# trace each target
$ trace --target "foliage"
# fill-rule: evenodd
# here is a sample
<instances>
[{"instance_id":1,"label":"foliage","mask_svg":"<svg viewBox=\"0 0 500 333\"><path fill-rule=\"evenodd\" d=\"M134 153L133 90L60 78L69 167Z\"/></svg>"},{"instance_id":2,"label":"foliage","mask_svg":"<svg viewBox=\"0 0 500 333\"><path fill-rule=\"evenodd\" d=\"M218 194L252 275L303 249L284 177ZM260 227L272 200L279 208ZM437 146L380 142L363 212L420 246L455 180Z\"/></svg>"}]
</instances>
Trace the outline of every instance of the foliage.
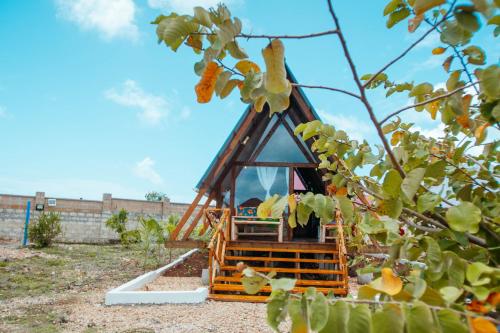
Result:
<instances>
[{"instance_id":1,"label":"foliage","mask_svg":"<svg viewBox=\"0 0 500 333\"><path fill-rule=\"evenodd\" d=\"M29 229L29 238L30 242L34 243L36 247L40 247L41 248L51 246L55 238L62 232L60 220L60 215L54 212L47 213L43 212L39 216L36 222L30 224Z\"/></svg>"},{"instance_id":2,"label":"foliage","mask_svg":"<svg viewBox=\"0 0 500 333\"><path fill-rule=\"evenodd\" d=\"M145 199L148 201L156 201L169 200L169 197L164 193L155 191L151 191L145 194Z\"/></svg>"},{"instance_id":3,"label":"foliage","mask_svg":"<svg viewBox=\"0 0 500 333\"><path fill-rule=\"evenodd\" d=\"M138 242L139 238L138 232L135 230L127 230L126 225L128 221L128 213L125 209L121 209L117 214L114 214L105 222L107 227L115 232L119 235L120 243L125 246L129 246L130 244Z\"/></svg>"},{"instance_id":4,"label":"foliage","mask_svg":"<svg viewBox=\"0 0 500 333\"><path fill-rule=\"evenodd\" d=\"M178 223L179 219L177 215L170 215L166 222L159 222L155 219L151 217L139 217L139 226L138 231L140 243L139 243L144 259L144 268L149 258L152 257L156 259L156 264L160 264L164 259L165 242L169 237L170 233L174 230ZM169 254L170 260L172 251L169 247Z\"/></svg>"},{"instance_id":5,"label":"foliage","mask_svg":"<svg viewBox=\"0 0 500 333\"><path fill-rule=\"evenodd\" d=\"M348 243L354 251L362 249L366 243L389 248L390 257L374 271L380 275L369 285L360 289L360 301L325 298L311 289L302 295L291 294L292 281L281 282L246 268L244 283L248 291L256 292L268 281L274 289L268 304L268 322L275 330L288 315L292 321L292 332L355 332L359 331L462 332L471 329L477 332L495 332L494 319L500 291L498 285L499 271L500 211L498 188L499 163L498 140L500 109L500 66L488 63L485 51L473 41L493 39L500 33L499 1L481 0L465 1L458 6L454 0L389 0L383 11L389 29L407 20L409 33L422 31L420 38L376 72L359 76L331 0L326 1L335 29L320 33L293 36L251 35L241 33L241 20L231 17L229 10L222 5L208 11L196 6L193 16L172 14L155 19L158 38L173 50L185 44L203 57L194 67L197 75L201 76L196 92L200 102L209 102L214 93L223 99L237 87L242 101L251 105L259 113L267 102L270 114L288 109L291 86L322 89L346 94L360 101L378 135L381 146L350 139L348 133L318 120L299 125L294 133L309 143L321 161L319 167L324 173L323 179L328 185L328 195L307 193L295 198L271 198L261 206L259 215L274 216L288 205L290 213L289 225L305 224L313 212L324 223L332 219L335 211L339 210L347 227ZM312 38L336 33L358 91L354 92L335 87L292 84L287 80L284 62L285 48L281 38ZM386 71L431 34L439 34L441 43L430 56L446 56L442 66L447 79L444 86L427 82L397 82L390 79ZM406 94L412 103L384 116L374 109L368 97L368 90L382 90L388 98L396 94ZM411 123L404 122L404 112L417 112L441 123L445 130L440 137L426 137ZM262 51L265 72L239 47L238 40L242 38L250 39L265 38L271 41ZM410 260L426 264L424 269L395 267ZM482 38L473 38L481 30ZM231 68L228 61L236 62Z\"/></svg>"}]
</instances>

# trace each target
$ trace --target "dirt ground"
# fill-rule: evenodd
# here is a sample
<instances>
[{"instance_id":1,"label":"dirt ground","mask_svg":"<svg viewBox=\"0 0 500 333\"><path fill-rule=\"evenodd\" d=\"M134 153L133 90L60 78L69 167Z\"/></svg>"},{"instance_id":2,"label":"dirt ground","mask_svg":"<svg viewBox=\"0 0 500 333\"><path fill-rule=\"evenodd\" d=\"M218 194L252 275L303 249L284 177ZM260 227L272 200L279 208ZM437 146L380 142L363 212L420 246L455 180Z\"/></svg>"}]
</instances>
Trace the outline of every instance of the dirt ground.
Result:
<instances>
[{"instance_id":1,"label":"dirt ground","mask_svg":"<svg viewBox=\"0 0 500 333\"><path fill-rule=\"evenodd\" d=\"M53 332L176 332L249 332L271 332L266 323L265 304L209 302L198 305L107 306L103 305L105 292L143 273L143 259L138 249L126 249L118 245L67 245L59 244L47 249L39 250L18 248L18 243L0 241L0 332L34 332L38 333ZM175 250L173 259L187 250Z\"/></svg>"}]
</instances>

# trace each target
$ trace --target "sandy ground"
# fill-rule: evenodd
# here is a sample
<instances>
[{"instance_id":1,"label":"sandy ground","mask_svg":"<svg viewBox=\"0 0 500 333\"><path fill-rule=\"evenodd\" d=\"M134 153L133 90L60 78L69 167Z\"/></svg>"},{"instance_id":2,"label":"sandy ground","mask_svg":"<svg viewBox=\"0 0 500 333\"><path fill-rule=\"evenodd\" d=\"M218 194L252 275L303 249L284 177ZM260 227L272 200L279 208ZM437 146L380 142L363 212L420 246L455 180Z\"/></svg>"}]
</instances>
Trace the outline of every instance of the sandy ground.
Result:
<instances>
[{"instance_id":1,"label":"sandy ground","mask_svg":"<svg viewBox=\"0 0 500 333\"><path fill-rule=\"evenodd\" d=\"M152 291L152 290L159 291L166 291L191 290L195 290L198 288L203 286L201 278L195 277L173 277L159 276L158 278L144 286L141 290Z\"/></svg>"}]
</instances>

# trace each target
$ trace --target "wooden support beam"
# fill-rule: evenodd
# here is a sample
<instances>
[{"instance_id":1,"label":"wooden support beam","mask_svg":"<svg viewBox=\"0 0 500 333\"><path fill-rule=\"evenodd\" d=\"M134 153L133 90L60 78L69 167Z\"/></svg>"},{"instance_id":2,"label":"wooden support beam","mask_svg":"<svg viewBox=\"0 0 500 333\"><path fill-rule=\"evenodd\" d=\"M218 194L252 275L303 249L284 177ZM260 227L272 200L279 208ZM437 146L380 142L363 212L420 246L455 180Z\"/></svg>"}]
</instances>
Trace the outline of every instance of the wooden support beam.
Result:
<instances>
[{"instance_id":1,"label":"wooden support beam","mask_svg":"<svg viewBox=\"0 0 500 333\"><path fill-rule=\"evenodd\" d=\"M171 241L172 240L177 240L177 237L185 224L188 220L191 215L206 191L206 190L207 189L204 188L200 189L197 195L191 204L185 212L178 224L170 236Z\"/></svg>"},{"instance_id":2,"label":"wooden support beam","mask_svg":"<svg viewBox=\"0 0 500 333\"><path fill-rule=\"evenodd\" d=\"M257 166L278 167L287 167L306 168L317 168L319 164L315 163L308 163L286 162L236 162L233 164L240 166Z\"/></svg>"},{"instance_id":3,"label":"wooden support beam","mask_svg":"<svg viewBox=\"0 0 500 333\"><path fill-rule=\"evenodd\" d=\"M200 209L183 235L182 240L187 240L203 214L205 210L209 205L212 200L213 200L214 194L212 191L206 201Z\"/></svg>"}]
</instances>

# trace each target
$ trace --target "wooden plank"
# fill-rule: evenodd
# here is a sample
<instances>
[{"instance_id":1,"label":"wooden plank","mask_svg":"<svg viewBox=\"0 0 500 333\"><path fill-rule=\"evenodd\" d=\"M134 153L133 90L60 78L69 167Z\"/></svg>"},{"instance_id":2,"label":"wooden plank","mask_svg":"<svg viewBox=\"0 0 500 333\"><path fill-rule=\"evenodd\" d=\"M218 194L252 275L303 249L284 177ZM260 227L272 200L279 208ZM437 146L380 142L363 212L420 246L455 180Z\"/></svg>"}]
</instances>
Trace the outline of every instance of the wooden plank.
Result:
<instances>
[{"instance_id":1,"label":"wooden plank","mask_svg":"<svg viewBox=\"0 0 500 333\"><path fill-rule=\"evenodd\" d=\"M235 219L234 224L244 224L249 225L247 224L258 225L277 225L281 224L281 222L269 221L264 221L246 220L236 220Z\"/></svg>"},{"instance_id":2,"label":"wooden plank","mask_svg":"<svg viewBox=\"0 0 500 333\"><path fill-rule=\"evenodd\" d=\"M217 291L235 291L244 292L245 290L242 284L214 284L212 290ZM345 288L324 288L316 288L316 291L321 292L326 294L332 292L335 294L346 294L347 292ZM302 293L306 291L308 287L296 287L291 291L297 293ZM272 287L268 285L261 288L259 292L269 293L272 292Z\"/></svg>"},{"instance_id":3,"label":"wooden plank","mask_svg":"<svg viewBox=\"0 0 500 333\"><path fill-rule=\"evenodd\" d=\"M207 245L206 242L197 240L167 240L165 243L165 247L170 248L187 248L185 249L192 248L206 248Z\"/></svg>"},{"instance_id":4,"label":"wooden plank","mask_svg":"<svg viewBox=\"0 0 500 333\"><path fill-rule=\"evenodd\" d=\"M271 267L252 267L255 271L262 272L267 272L274 271L278 273L306 273L321 274L325 274L344 275L345 273L344 271L340 270L312 269L304 268L299 269L293 268L285 268L277 267L279 268ZM220 270L229 271L238 271L239 269L235 266L222 266Z\"/></svg>"},{"instance_id":5,"label":"wooden plank","mask_svg":"<svg viewBox=\"0 0 500 333\"><path fill-rule=\"evenodd\" d=\"M244 256L226 256L226 260L244 261L254 261L277 262L293 262L316 263L339 263L339 259L321 259L299 258L290 258L268 257L264 257Z\"/></svg>"},{"instance_id":6,"label":"wooden plank","mask_svg":"<svg viewBox=\"0 0 500 333\"><path fill-rule=\"evenodd\" d=\"M246 295L224 294L209 294L208 298L212 300L223 301L247 302L261 303L265 303L269 297L267 296Z\"/></svg>"},{"instance_id":7,"label":"wooden plank","mask_svg":"<svg viewBox=\"0 0 500 333\"><path fill-rule=\"evenodd\" d=\"M238 232L238 235L241 236L277 236L280 234L277 232Z\"/></svg>"},{"instance_id":8,"label":"wooden plank","mask_svg":"<svg viewBox=\"0 0 500 333\"><path fill-rule=\"evenodd\" d=\"M198 212L185 232L182 238L182 240L187 240L203 214L205 210L213 199L214 195L214 193L212 192Z\"/></svg>"},{"instance_id":9,"label":"wooden plank","mask_svg":"<svg viewBox=\"0 0 500 333\"><path fill-rule=\"evenodd\" d=\"M330 254L334 251L330 250L330 251L318 249L311 249L289 248L282 248L260 247L242 247L229 245L225 250L252 251L277 252L286 252L293 253L297 252L306 253L330 253Z\"/></svg>"},{"instance_id":10,"label":"wooden plank","mask_svg":"<svg viewBox=\"0 0 500 333\"><path fill-rule=\"evenodd\" d=\"M296 285L307 286L343 286L345 283L345 281L320 280L300 280L300 279L296 281ZM241 277L229 276L217 276L214 280L214 282L222 282L237 283L241 283Z\"/></svg>"},{"instance_id":11,"label":"wooden plank","mask_svg":"<svg viewBox=\"0 0 500 333\"><path fill-rule=\"evenodd\" d=\"M174 230L170 236L171 241L172 240L176 240L178 235L196 207L206 191L206 189L200 189L197 195L191 204L182 217L177 226Z\"/></svg>"}]
</instances>

